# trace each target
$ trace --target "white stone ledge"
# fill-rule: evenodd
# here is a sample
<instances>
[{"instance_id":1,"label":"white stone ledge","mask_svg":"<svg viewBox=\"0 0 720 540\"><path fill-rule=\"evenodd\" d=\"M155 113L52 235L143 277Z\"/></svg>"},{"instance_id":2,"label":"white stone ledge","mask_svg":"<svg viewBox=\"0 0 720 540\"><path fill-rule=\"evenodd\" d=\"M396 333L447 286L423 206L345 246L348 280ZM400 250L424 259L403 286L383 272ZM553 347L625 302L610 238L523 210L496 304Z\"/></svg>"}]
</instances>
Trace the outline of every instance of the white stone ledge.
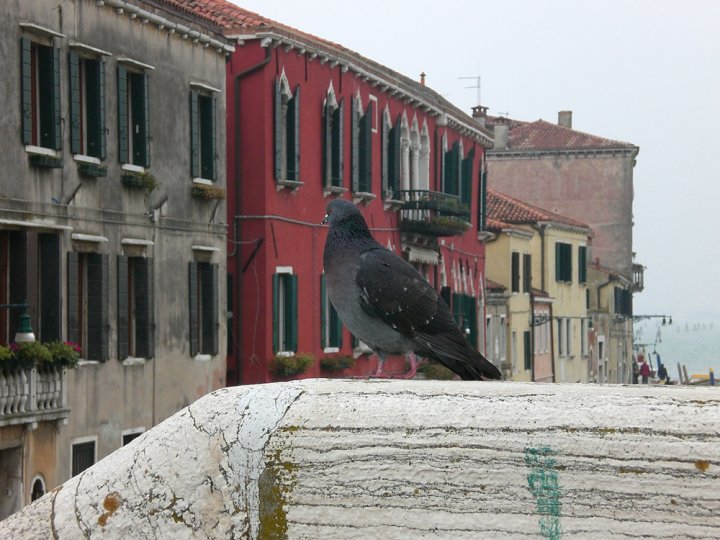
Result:
<instances>
[{"instance_id":1,"label":"white stone ledge","mask_svg":"<svg viewBox=\"0 0 720 540\"><path fill-rule=\"evenodd\" d=\"M409 381L308 380L285 383L225 388L201 399L0 524L0 538L126 538L129 534L138 538L480 538L561 536L589 538L631 538L720 538L720 392L713 388Z\"/></svg>"}]
</instances>

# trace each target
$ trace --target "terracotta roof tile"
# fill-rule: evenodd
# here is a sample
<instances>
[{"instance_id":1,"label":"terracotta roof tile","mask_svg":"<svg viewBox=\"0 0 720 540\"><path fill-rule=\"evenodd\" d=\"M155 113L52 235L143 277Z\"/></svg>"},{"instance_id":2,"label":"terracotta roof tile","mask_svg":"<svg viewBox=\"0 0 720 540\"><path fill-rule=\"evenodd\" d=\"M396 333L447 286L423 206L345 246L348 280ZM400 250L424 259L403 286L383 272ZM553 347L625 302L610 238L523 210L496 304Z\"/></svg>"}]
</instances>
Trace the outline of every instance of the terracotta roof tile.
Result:
<instances>
[{"instance_id":1,"label":"terracotta roof tile","mask_svg":"<svg viewBox=\"0 0 720 540\"><path fill-rule=\"evenodd\" d=\"M632 144L613 140L589 134L542 120L523 124L515 122L515 125L511 125L507 147L511 150L563 150L620 148L625 149L636 148Z\"/></svg>"},{"instance_id":2,"label":"terracotta roof tile","mask_svg":"<svg viewBox=\"0 0 720 540\"><path fill-rule=\"evenodd\" d=\"M505 286L488 278L486 278L486 290L498 290L502 291L508 289Z\"/></svg>"},{"instance_id":3,"label":"terracotta roof tile","mask_svg":"<svg viewBox=\"0 0 720 540\"><path fill-rule=\"evenodd\" d=\"M539 222L551 222L579 228L590 229L589 225L530 204L497 191L491 188L487 188L487 216L486 227L491 230L499 230L507 228L508 224L531 224Z\"/></svg>"}]
</instances>

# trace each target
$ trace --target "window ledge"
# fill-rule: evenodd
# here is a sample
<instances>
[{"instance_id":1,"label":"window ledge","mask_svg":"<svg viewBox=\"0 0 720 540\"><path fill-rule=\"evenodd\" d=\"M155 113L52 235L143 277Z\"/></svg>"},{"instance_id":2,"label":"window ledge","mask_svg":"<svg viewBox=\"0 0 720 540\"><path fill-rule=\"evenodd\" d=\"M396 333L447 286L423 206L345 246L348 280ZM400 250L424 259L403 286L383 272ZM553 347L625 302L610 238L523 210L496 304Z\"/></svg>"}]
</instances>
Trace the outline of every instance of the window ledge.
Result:
<instances>
[{"instance_id":1,"label":"window ledge","mask_svg":"<svg viewBox=\"0 0 720 540\"><path fill-rule=\"evenodd\" d=\"M61 154L56 150L49 148L33 145L26 145L25 150L28 154L33 155L38 155L59 158Z\"/></svg>"},{"instance_id":2,"label":"window ledge","mask_svg":"<svg viewBox=\"0 0 720 540\"><path fill-rule=\"evenodd\" d=\"M385 199L383 202L383 206L384 210L389 210L396 211L402 208L404 204L404 201L393 199Z\"/></svg>"},{"instance_id":3,"label":"window ledge","mask_svg":"<svg viewBox=\"0 0 720 540\"><path fill-rule=\"evenodd\" d=\"M78 162L99 165L103 162L98 158L81 154L73 154L73 159Z\"/></svg>"},{"instance_id":4,"label":"window ledge","mask_svg":"<svg viewBox=\"0 0 720 540\"><path fill-rule=\"evenodd\" d=\"M213 186L216 183L212 181L212 180L199 177L192 178L193 184Z\"/></svg>"},{"instance_id":5,"label":"window ledge","mask_svg":"<svg viewBox=\"0 0 720 540\"><path fill-rule=\"evenodd\" d=\"M130 164L122 164L121 169L124 172L135 173L139 173L141 174L145 172L146 168L141 166Z\"/></svg>"},{"instance_id":6,"label":"window ledge","mask_svg":"<svg viewBox=\"0 0 720 540\"><path fill-rule=\"evenodd\" d=\"M322 351L326 354L338 353L340 351L339 347L325 347Z\"/></svg>"},{"instance_id":7,"label":"window ledge","mask_svg":"<svg viewBox=\"0 0 720 540\"><path fill-rule=\"evenodd\" d=\"M331 195L341 195L347 191L347 188L344 188L340 186L325 186L323 189L323 197L327 197Z\"/></svg>"},{"instance_id":8,"label":"window ledge","mask_svg":"<svg viewBox=\"0 0 720 540\"><path fill-rule=\"evenodd\" d=\"M363 346L359 347L353 348L353 358L357 359L360 356L364 354L368 354L369 355L373 353L372 349L366 346Z\"/></svg>"},{"instance_id":9,"label":"window ledge","mask_svg":"<svg viewBox=\"0 0 720 540\"><path fill-rule=\"evenodd\" d=\"M363 202L368 205L376 198L375 194L367 192L353 192L353 201L356 205L359 202Z\"/></svg>"},{"instance_id":10,"label":"window ledge","mask_svg":"<svg viewBox=\"0 0 720 540\"><path fill-rule=\"evenodd\" d=\"M283 189L287 189L294 190L304 185L304 182L300 181L296 181L283 179L278 179L280 180L276 180L277 185L276 187L277 191L281 191Z\"/></svg>"},{"instance_id":11,"label":"window ledge","mask_svg":"<svg viewBox=\"0 0 720 540\"><path fill-rule=\"evenodd\" d=\"M100 362L96 360L90 360L80 359L77 364L77 367L96 366L100 364Z\"/></svg>"},{"instance_id":12,"label":"window ledge","mask_svg":"<svg viewBox=\"0 0 720 540\"><path fill-rule=\"evenodd\" d=\"M193 361L200 362L207 362L211 360L212 356L208 354L197 354L193 357Z\"/></svg>"},{"instance_id":13,"label":"window ledge","mask_svg":"<svg viewBox=\"0 0 720 540\"><path fill-rule=\"evenodd\" d=\"M132 366L143 365L147 362L145 358L135 357L128 357L122 361L123 366Z\"/></svg>"}]
</instances>

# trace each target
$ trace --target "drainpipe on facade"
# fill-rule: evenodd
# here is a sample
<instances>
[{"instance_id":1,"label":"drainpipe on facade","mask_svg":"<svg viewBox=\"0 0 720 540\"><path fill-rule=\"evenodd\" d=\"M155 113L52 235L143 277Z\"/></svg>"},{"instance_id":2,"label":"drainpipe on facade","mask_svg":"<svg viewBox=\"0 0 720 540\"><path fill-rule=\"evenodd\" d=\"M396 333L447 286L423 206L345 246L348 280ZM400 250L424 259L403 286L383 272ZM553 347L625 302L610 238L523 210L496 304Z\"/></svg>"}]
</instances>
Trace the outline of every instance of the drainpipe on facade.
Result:
<instances>
[{"instance_id":1,"label":"drainpipe on facade","mask_svg":"<svg viewBox=\"0 0 720 540\"><path fill-rule=\"evenodd\" d=\"M234 150L235 156L235 173L234 177L235 187L235 215L240 207L241 198L240 193L241 178L239 158L240 150L240 83L243 78L261 69L270 62L272 55L271 47L267 47L265 58L256 64L245 69L235 75L234 82L234 117L233 121L235 140ZM237 344L235 352L235 385L241 383L243 342L242 327L242 318L240 309L233 309L232 323L234 330L233 334ZM233 220L233 253L227 256L235 258L235 275L236 289L231 300L231 307L235 306L235 298L240 298L242 289L241 258L241 250L237 248L240 235L240 222L234 215Z\"/></svg>"}]
</instances>

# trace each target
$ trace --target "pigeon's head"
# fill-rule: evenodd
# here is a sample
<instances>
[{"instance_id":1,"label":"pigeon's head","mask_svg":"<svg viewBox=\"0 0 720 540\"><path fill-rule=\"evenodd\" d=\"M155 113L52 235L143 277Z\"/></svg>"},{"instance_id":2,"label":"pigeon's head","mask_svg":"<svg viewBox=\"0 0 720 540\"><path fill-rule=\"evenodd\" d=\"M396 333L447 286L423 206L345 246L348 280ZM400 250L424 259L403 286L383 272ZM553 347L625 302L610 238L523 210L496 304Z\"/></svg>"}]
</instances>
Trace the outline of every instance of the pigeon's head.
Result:
<instances>
[{"instance_id":1,"label":"pigeon's head","mask_svg":"<svg viewBox=\"0 0 720 540\"><path fill-rule=\"evenodd\" d=\"M370 237L370 233L366 223L358 208L351 202L341 199L334 199L328 203L326 210L326 214L322 222L324 224L329 224L331 230L340 230L344 231L352 236L357 236Z\"/></svg>"}]
</instances>

